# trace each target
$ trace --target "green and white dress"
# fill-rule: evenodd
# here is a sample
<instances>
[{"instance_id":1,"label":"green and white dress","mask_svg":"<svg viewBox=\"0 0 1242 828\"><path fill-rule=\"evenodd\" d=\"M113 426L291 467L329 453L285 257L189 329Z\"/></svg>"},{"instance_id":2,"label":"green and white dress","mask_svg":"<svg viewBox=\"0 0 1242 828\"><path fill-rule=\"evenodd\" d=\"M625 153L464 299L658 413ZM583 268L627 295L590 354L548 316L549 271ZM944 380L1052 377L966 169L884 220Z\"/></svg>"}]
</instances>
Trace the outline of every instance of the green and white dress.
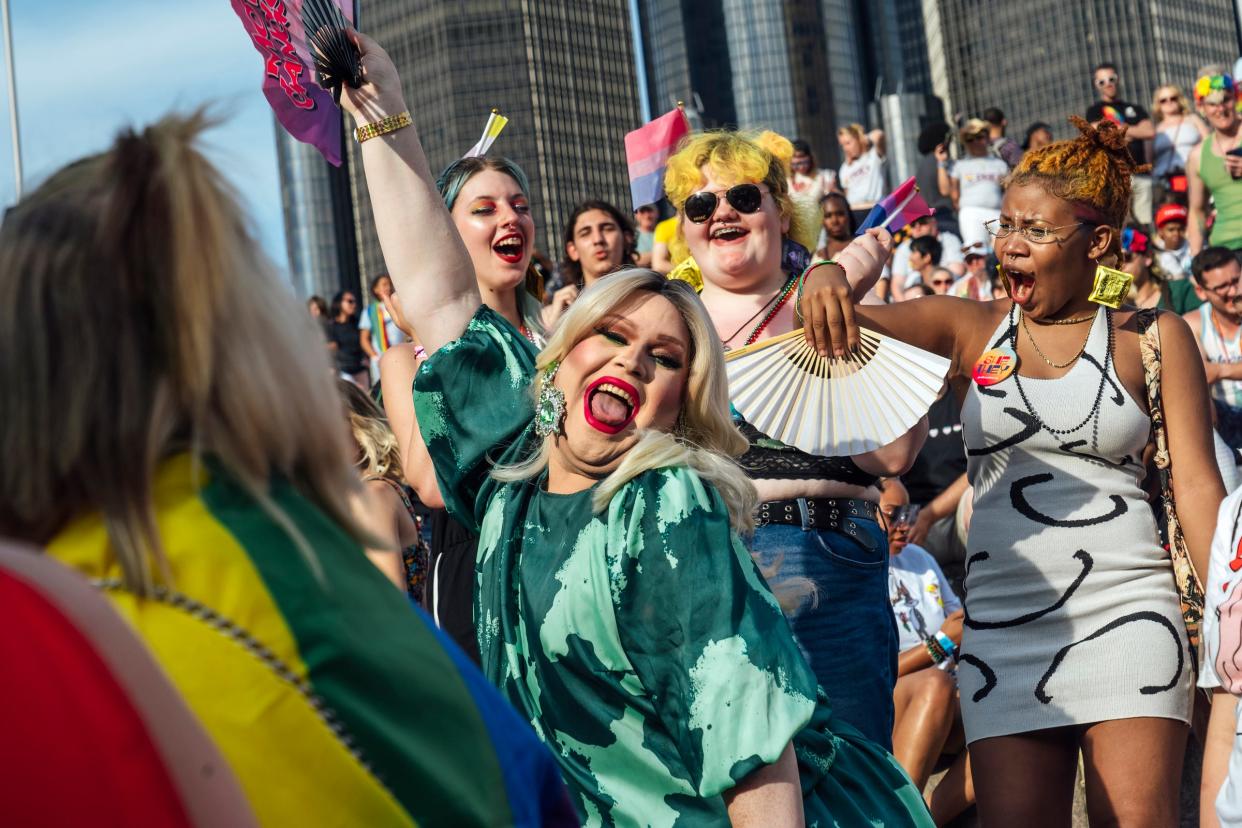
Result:
<instances>
[{"instance_id":1,"label":"green and white dress","mask_svg":"<svg viewBox=\"0 0 1242 828\"><path fill-rule=\"evenodd\" d=\"M921 798L892 757L833 716L798 648L778 604L738 535L732 531L720 494L686 468L647 471L619 490L603 513L592 512L592 489L566 496L546 492L546 474L521 483L502 483L488 476L492 466L526 459L536 447L531 390L536 351L504 318L482 306L461 338L435 353L418 373L414 396L418 417L449 512L480 533L476 614L483 670L552 747L585 825L716 826L728 823L722 794L762 765L773 763L792 739L799 763L808 825L932 825Z\"/></svg>"}]
</instances>

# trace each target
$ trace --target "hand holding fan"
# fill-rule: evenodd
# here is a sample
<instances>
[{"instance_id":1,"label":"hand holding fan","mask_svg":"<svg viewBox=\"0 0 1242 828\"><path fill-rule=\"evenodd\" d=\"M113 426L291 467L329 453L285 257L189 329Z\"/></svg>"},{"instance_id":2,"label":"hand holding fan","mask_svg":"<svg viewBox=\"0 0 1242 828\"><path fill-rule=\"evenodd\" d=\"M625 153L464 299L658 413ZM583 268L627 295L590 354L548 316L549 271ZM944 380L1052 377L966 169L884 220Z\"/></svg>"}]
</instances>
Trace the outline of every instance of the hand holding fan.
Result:
<instances>
[{"instance_id":1,"label":"hand holding fan","mask_svg":"<svg viewBox=\"0 0 1242 828\"><path fill-rule=\"evenodd\" d=\"M351 24L352 9L345 11L337 4L345 0L231 0L232 7L242 21L253 44L263 58L263 92L283 128L296 139L314 145L330 163L339 166L342 162L340 92L343 83L356 87L361 84L361 64L357 49L344 33Z\"/></svg>"},{"instance_id":2,"label":"hand holding fan","mask_svg":"<svg viewBox=\"0 0 1242 828\"><path fill-rule=\"evenodd\" d=\"M872 451L890 443L911 429L938 398L951 361L862 327L858 351L841 358L823 358L805 342L802 328L725 354L731 401L748 422L770 437L809 453L824 456L845 456Z\"/></svg>"},{"instance_id":3,"label":"hand holding fan","mask_svg":"<svg viewBox=\"0 0 1242 828\"><path fill-rule=\"evenodd\" d=\"M342 84L347 84L352 88L358 88L362 83L360 55L357 48L347 36L346 31L350 24L333 0L302 0L301 13L303 26L318 75L318 83L323 89L332 91L335 102L339 105Z\"/></svg>"}]
</instances>

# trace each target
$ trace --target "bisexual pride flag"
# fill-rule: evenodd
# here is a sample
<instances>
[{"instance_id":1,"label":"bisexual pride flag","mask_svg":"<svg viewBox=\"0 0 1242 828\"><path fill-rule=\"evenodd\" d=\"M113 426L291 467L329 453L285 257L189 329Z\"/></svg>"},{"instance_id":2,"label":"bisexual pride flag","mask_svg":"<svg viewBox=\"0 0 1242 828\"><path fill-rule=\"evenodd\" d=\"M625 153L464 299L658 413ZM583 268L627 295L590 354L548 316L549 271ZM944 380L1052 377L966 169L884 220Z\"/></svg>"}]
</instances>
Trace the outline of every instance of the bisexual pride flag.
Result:
<instances>
[{"instance_id":1,"label":"bisexual pride flag","mask_svg":"<svg viewBox=\"0 0 1242 828\"><path fill-rule=\"evenodd\" d=\"M921 196L915 178L911 177L874 206L858 230L856 236L874 227L883 227L893 233L919 218L930 215L932 211Z\"/></svg>"},{"instance_id":2,"label":"bisexual pride flag","mask_svg":"<svg viewBox=\"0 0 1242 828\"><path fill-rule=\"evenodd\" d=\"M683 110L679 107L625 135L625 146L633 205L635 210L644 205L657 202L664 194L664 177L668 158L675 152L678 142L690 131Z\"/></svg>"}]
</instances>

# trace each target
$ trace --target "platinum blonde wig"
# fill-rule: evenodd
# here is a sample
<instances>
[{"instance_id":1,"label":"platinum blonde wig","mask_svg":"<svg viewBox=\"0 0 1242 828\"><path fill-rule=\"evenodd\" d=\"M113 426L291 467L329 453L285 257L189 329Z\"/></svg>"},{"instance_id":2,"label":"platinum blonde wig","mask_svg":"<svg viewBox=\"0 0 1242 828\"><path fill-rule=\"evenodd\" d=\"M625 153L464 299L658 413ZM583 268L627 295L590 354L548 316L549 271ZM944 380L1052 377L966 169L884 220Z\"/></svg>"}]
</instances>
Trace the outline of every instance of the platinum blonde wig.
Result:
<instances>
[{"instance_id":1,"label":"platinum blonde wig","mask_svg":"<svg viewBox=\"0 0 1242 828\"><path fill-rule=\"evenodd\" d=\"M690 334L689 368L681 415L673 433L647 429L615 470L602 481L594 494L593 505L596 512L604 511L611 499L626 483L650 469L684 466L692 469L719 491L729 511L731 526L744 534L752 529L757 496L754 486L734 460L746 451L748 444L731 419L722 345L703 305L691 286L646 269L632 268L612 274L584 291L561 319L537 359L538 377L532 389L537 399L548 366L563 360L580 341L594 334L600 322L638 292L662 295L678 310ZM493 476L505 481L527 480L546 469L556 437L547 437L539 451L522 464L494 469Z\"/></svg>"}]
</instances>

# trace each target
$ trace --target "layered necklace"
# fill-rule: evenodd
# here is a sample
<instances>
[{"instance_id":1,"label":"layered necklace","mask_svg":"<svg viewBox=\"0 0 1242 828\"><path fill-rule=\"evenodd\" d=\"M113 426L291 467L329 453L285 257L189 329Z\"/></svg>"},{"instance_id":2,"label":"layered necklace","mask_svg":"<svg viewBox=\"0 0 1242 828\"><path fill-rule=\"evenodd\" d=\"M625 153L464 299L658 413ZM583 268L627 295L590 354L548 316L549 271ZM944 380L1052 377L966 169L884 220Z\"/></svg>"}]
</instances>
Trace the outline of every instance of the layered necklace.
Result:
<instances>
[{"instance_id":1,"label":"layered necklace","mask_svg":"<svg viewBox=\"0 0 1242 828\"><path fill-rule=\"evenodd\" d=\"M1098 445L1099 412L1107 382L1114 349L1114 333L1111 309L1106 309L1107 346L1101 370L1100 381L1091 408L1085 417L1073 427L1062 429L1049 426L1035 409L1024 390L1019 372L1015 371L1013 376L1017 390L1028 412L1043 430L1056 437L1071 435L1092 422L1092 446ZM1023 316L1021 323L1028 339L1037 352L1049 366L1056 368L1068 367L1082 357L1090 341L1091 331L1089 331L1086 340L1073 359L1063 364L1053 363L1040 349L1031 335ZM1017 306L1013 304L1009 313L1009 337L1013 351L1017 353L1017 335L1018 321L1014 319ZM1063 320L1059 324L1077 324L1095 317L1093 315L1072 320Z\"/></svg>"},{"instance_id":2,"label":"layered necklace","mask_svg":"<svg viewBox=\"0 0 1242 828\"><path fill-rule=\"evenodd\" d=\"M788 278L782 288L752 316L744 322L728 337L722 339L726 351L732 350L728 343L733 341L744 329L762 315L764 316L753 329L744 342L743 347L754 344L776 315L787 302L793 293L797 283L797 275Z\"/></svg>"}]
</instances>

